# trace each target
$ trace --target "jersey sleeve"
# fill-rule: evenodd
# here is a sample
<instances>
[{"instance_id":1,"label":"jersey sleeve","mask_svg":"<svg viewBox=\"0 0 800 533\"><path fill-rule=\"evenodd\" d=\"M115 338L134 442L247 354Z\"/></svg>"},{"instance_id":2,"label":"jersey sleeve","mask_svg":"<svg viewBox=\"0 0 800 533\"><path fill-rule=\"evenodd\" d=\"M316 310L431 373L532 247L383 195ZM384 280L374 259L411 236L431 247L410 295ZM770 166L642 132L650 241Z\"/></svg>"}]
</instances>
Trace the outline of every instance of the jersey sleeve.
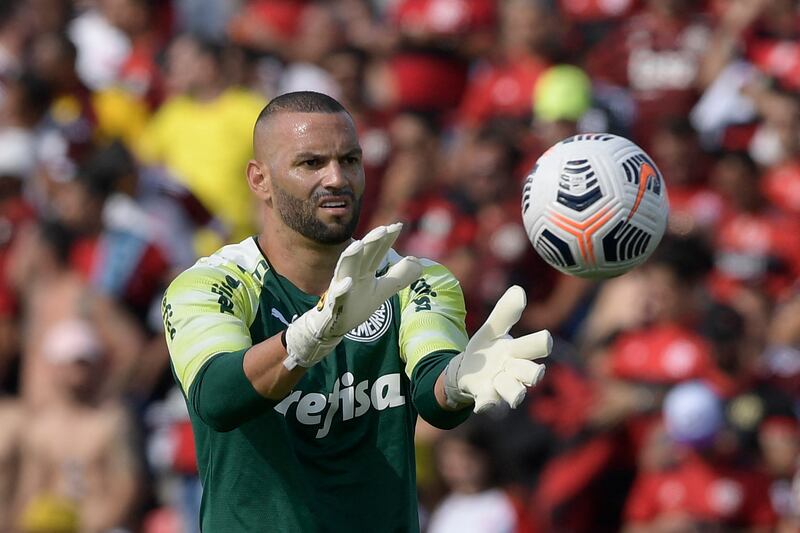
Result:
<instances>
[{"instance_id":1,"label":"jersey sleeve","mask_svg":"<svg viewBox=\"0 0 800 533\"><path fill-rule=\"evenodd\" d=\"M246 350L253 344L248 329L253 320L257 306L257 296L250 286L253 282L234 266L198 264L178 276L171 284L167 290L162 303L162 314L164 322L166 339L175 374L186 394L202 367L216 354Z\"/></svg>"},{"instance_id":2,"label":"jersey sleeve","mask_svg":"<svg viewBox=\"0 0 800 533\"><path fill-rule=\"evenodd\" d=\"M410 380L413 402L420 416L435 427L451 430L469 417L471 409L452 411L442 409L435 396L435 384L447 365L454 356L464 350L468 341L465 325L466 314L463 295L458 281L445 267L433 262L423 260L424 269L421 277L399 293L401 316L399 339L401 359L405 362L405 370Z\"/></svg>"},{"instance_id":3,"label":"jersey sleeve","mask_svg":"<svg viewBox=\"0 0 800 533\"><path fill-rule=\"evenodd\" d=\"M400 356L405 363L406 374L410 377L418 363L427 355L436 352L449 351L458 353L464 350L468 341L465 324L466 313L463 295L459 281L443 266L430 260L423 260L424 269L421 277L399 293L401 316L399 336Z\"/></svg>"}]
</instances>

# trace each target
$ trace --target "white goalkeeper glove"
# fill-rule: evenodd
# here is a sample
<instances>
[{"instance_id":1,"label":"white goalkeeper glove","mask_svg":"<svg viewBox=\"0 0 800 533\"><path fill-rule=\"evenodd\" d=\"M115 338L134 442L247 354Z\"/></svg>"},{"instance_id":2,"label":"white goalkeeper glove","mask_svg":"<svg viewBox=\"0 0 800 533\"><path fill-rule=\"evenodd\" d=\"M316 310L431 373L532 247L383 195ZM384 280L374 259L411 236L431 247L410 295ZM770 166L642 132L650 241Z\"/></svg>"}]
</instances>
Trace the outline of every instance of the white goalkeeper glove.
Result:
<instances>
[{"instance_id":1,"label":"white goalkeeper glove","mask_svg":"<svg viewBox=\"0 0 800 533\"><path fill-rule=\"evenodd\" d=\"M418 258L406 257L388 269L384 275L376 278L376 272L402 229L401 222L387 226L380 226L373 229L361 240L354 240L340 255L329 287L316 306L296 319L286 330L285 339L288 356L283 365L290 370L298 366L311 367L329 354L348 331L365 321L388 298L420 277L423 268Z\"/></svg>"},{"instance_id":2,"label":"white goalkeeper glove","mask_svg":"<svg viewBox=\"0 0 800 533\"><path fill-rule=\"evenodd\" d=\"M522 401L529 386L537 384L544 375L545 366L531 361L548 355L552 347L552 337L546 329L514 339L507 333L519 319L526 304L525 290L518 286L511 286L500 299L484 324L469 341L465 350L451 360L445 370L445 393L448 406L456 408L474 401L474 412L481 412L499 403L501 399L514 408Z\"/></svg>"}]
</instances>

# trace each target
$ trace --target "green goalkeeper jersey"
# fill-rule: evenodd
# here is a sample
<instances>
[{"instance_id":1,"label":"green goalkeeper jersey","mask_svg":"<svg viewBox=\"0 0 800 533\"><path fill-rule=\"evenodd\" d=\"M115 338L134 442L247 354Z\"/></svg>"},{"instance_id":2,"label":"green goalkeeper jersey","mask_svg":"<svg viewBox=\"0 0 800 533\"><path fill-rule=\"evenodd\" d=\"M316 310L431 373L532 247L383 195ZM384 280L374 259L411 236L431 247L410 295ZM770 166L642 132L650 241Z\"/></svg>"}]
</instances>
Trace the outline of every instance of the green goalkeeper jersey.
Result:
<instances>
[{"instance_id":1,"label":"green goalkeeper jersey","mask_svg":"<svg viewBox=\"0 0 800 533\"><path fill-rule=\"evenodd\" d=\"M413 432L418 413L438 427L452 427L468 416L469 410L454 413L442 410L434 398L433 384L451 357L466 347L464 298L457 280L442 265L426 260L422 277L382 304L365 322L350 331L331 354L311 368L283 401L270 401L257 394L244 374L242 363L245 350L285 329L292 320L318 303L318 297L306 294L270 268L254 237L227 247L198 262L175 279L165 294L162 310L173 372L185 395L193 427L203 491L200 522L203 532L418 531ZM378 273L401 258L392 250Z\"/></svg>"}]
</instances>

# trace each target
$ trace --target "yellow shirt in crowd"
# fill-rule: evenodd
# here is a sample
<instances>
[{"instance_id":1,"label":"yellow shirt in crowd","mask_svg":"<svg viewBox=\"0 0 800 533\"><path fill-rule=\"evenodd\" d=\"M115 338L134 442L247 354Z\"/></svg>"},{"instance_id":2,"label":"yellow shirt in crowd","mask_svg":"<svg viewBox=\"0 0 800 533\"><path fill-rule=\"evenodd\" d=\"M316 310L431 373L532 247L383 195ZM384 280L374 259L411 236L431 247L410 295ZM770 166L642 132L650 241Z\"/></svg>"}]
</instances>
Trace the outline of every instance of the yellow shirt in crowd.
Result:
<instances>
[{"instance_id":1,"label":"yellow shirt in crowd","mask_svg":"<svg viewBox=\"0 0 800 533\"><path fill-rule=\"evenodd\" d=\"M144 161L164 165L180 179L214 215L226 224L231 232L230 240L240 240L255 232L254 204L246 180L245 173L247 162L252 156L252 131L256 118L266 102L259 94L240 88L229 88L212 102L201 102L186 96L176 96L164 103L146 127L139 144L140 155Z\"/></svg>"}]
</instances>

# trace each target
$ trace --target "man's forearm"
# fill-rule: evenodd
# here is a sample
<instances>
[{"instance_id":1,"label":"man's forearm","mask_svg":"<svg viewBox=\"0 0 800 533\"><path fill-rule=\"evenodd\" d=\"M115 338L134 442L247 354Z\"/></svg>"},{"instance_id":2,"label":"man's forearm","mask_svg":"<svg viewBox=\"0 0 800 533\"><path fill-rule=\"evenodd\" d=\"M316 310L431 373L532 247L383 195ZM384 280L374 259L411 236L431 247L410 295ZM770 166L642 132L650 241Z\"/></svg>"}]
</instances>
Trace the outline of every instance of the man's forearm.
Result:
<instances>
[{"instance_id":1,"label":"man's forearm","mask_svg":"<svg viewBox=\"0 0 800 533\"><path fill-rule=\"evenodd\" d=\"M243 366L245 374L255 390L267 399L276 400L281 400L288 395L306 372L306 368L298 366L289 371L283 364L287 356L286 348L284 348L280 333L251 347L244 356Z\"/></svg>"},{"instance_id":2,"label":"man's forearm","mask_svg":"<svg viewBox=\"0 0 800 533\"><path fill-rule=\"evenodd\" d=\"M434 392L437 402L442 409L446 411L458 411L463 409L467 406L452 407L448 405L445 390L445 382L446 378L445 371L442 371L436 381L434 388Z\"/></svg>"},{"instance_id":3,"label":"man's forearm","mask_svg":"<svg viewBox=\"0 0 800 533\"><path fill-rule=\"evenodd\" d=\"M452 352L442 352L430 353L419 361L412 372L411 381L411 390L414 403L421 417L433 426L443 429L449 429L456 426L465 420L472 411L466 406L454 409L447 406L444 390L444 369L453 356Z\"/></svg>"},{"instance_id":4,"label":"man's forearm","mask_svg":"<svg viewBox=\"0 0 800 533\"><path fill-rule=\"evenodd\" d=\"M217 431L225 432L236 428L274 406L288 394L305 373L306 368L298 367L288 371L283 363L286 357L286 351L278 334L245 350L218 354L203 367L187 393L187 399L204 422Z\"/></svg>"}]
</instances>

